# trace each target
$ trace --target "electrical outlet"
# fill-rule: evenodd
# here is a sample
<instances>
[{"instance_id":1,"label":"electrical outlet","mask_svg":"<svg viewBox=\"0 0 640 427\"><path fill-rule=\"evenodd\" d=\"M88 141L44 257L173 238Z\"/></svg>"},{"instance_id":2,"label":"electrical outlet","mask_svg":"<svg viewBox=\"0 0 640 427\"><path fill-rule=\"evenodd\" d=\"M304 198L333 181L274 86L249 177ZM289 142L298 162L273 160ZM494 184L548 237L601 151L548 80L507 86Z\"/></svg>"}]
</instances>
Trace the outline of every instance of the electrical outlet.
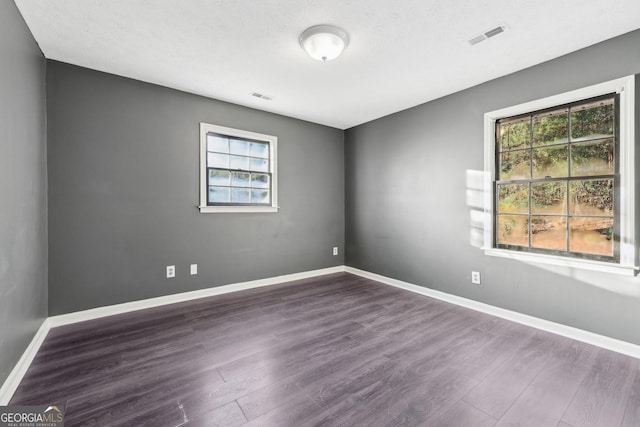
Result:
<instances>
[{"instance_id":1,"label":"electrical outlet","mask_svg":"<svg viewBox=\"0 0 640 427\"><path fill-rule=\"evenodd\" d=\"M190 274L193 275L197 275L198 271L198 267L197 264L191 264L190 267Z\"/></svg>"},{"instance_id":2,"label":"electrical outlet","mask_svg":"<svg viewBox=\"0 0 640 427\"><path fill-rule=\"evenodd\" d=\"M472 271L471 276L471 282L474 284L480 285L481 283L481 281L480 272L476 271Z\"/></svg>"},{"instance_id":3,"label":"electrical outlet","mask_svg":"<svg viewBox=\"0 0 640 427\"><path fill-rule=\"evenodd\" d=\"M333 255L336 256L338 255L338 247L333 247Z\"/></svg>"},{"instance_id":4,"label":"electrical outlet","mask_svg":"<svg viewBox=\"0 0 640 427\"><path fill-rule=\"evenodd\" d=\"M166 267L166 277L169 278L174 278L176 274L175 267L175 265L171 265Z\"/></svg>"}]
</instances>

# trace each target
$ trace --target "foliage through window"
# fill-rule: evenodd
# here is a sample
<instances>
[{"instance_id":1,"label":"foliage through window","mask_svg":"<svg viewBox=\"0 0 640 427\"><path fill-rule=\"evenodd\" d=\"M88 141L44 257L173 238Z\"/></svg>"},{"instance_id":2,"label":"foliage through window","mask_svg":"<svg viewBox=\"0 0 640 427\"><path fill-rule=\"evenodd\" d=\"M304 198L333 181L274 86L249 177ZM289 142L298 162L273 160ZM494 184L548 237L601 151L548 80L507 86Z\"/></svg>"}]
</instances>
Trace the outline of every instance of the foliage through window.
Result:
<instances>
[{"instance_id":1,"label":"foliage through window","mask_svg":"<svg viewBox=\"0 0 640 427\"><path fill-rule=\"evenodd\" d=\"M201 123L201 211L210 212L272 211L277 208L276 202L277 182L275 173L276 137Z\"/></svg>"},{"instance_id":2,"label":"foliage through window","mask_svg":"<svg viewBox=\"0 0 640 427\"><path fill-rule=\"evenodd\" d=\"M617 105L617 94L611 94L543 110L500 119L495 122L496 166L494 196L495 208L494 241L497 248L556 254L597 260L619 262L618 218L619 180Z\"/></svg>"}]
</instances>

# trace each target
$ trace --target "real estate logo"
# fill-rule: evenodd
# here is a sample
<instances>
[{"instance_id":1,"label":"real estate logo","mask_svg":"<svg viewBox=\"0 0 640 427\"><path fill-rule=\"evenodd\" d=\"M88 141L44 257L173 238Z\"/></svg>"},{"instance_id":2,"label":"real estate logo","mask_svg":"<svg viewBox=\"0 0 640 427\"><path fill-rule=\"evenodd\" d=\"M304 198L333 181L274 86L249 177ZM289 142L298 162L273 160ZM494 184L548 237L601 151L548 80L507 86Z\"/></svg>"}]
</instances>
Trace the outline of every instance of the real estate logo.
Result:
<instances>
[{"instance_id":1,"label":"real estate logo","mask_svg":"<svg viewBox=\"0 0 640 427\"><path fill-rule=\"evenodd\" d=\"M0 427L64 427L64 406L0 406Z\"/></svg>"}]
</instances>

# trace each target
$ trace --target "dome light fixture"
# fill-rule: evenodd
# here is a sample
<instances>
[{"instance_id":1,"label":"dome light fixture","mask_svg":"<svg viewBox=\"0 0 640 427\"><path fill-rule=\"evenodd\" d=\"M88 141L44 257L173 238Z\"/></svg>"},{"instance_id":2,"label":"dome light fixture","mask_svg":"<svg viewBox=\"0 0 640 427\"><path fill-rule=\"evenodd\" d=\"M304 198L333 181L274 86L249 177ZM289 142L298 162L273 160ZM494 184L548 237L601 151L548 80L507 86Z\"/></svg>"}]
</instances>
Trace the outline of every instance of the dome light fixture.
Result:
<instances>
[{"instance_id":1,"label":"dome light fixture","mask_svg":"<svg viewBox=\"0 0 640 427\"><path fill-rule=\"evenodd\" d=\"M346 31L334 26L328 25L318 25L306 29L300 36L299 42L303 49L314 59L325 62L337 58L347 46L349 42L349 37Z\"/></svg>"}]
</instances>

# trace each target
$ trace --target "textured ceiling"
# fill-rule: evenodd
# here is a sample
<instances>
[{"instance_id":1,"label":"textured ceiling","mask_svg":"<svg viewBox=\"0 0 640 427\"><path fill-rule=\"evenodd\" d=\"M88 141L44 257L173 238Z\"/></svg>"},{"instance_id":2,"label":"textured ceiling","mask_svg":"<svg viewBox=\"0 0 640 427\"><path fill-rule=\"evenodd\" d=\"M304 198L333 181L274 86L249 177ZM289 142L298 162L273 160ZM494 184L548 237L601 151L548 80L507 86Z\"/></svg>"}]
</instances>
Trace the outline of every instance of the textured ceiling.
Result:
<instances>
[{"instance_id":1,"label":"textured ceiling","mask_svg":"<svg viewBox=\"0 0 640 427\"><path fill-rule=\"evenodd\" d=\"M640 0L231 0L15 0L26 22L47 58L111 73L339 128L344 129L402 110L640 28ZM350 34L350 44L339 59L325 63L312 60L299 46L298 37L306 28L318 24L333 24L343 28ZM467 40L500 24L508 26L507 31L472 47ZM250 96L253 91L274 97L269 101Z\"/></svg>"}]
</instances>

